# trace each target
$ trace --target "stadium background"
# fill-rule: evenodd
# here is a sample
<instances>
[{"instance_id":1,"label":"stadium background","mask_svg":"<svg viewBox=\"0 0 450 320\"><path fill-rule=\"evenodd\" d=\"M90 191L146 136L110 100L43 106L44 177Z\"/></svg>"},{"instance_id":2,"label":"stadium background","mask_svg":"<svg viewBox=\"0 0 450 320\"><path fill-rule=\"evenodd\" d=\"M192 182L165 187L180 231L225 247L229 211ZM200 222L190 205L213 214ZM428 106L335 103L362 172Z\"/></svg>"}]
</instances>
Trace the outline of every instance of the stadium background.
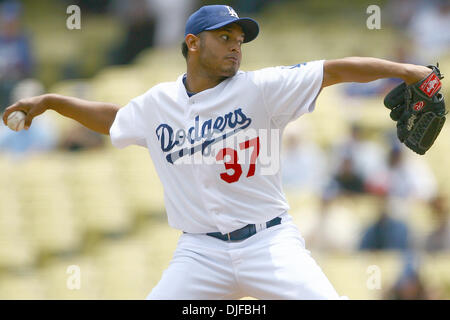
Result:
<instances>
[{"instance_id":1,"label":"stadium background","mask_svg":"<svg viewBox=\"0 0 450 320\"><path fill-rule=\"evenodd\" d=\"M35 121L36 131L13 133L0 124L0 299L143 299L157 282L170 260L180 232L168 226L163 203L163 191L146 149L133 146L121 151L113 148L108 139L83 129L74 122L49 111ZM352 127L357 124L365 142L375 144L387 155L393 148L409 160L421 162L419 168L425 168L423 192L391 197L388 184L376 184L361 191L328 188L328 179L311 186L291 181L286 190L292 214L315 258L340 294L353 299L422 298L448 299L450 295L450 246L428 251L425 244L428 235L447 221L433 214L432 200L438 195L444 204L450 196L450 172L445 166L450 162L449 125L445 125L441 135L428 153L420 157L392 143L394 125L381 101L388 87L369 86L372 91L341 85L325 89L319 98L316 111L290 124L287 136L293 141L306 137L314 144L313 149L323 152L327 169L311 167L332 174L338 160L333 152L349 138ZM159 82L173 80L186 69L180 50L181 36L175 42L165 43L156 37L135 57L124 57L125 39L135 12L126 18L117 12L140 1L30 1L19 1L23 31L30 39L33 68L15 83L16 89L11 91L12 99L42 92L51 92L125 105L128 101ZM412 17L425 1L288 1L187 1L194 9L203 4L221 3L233 5L241 16L250 15L260 21L261 33L257 40L244 47L242 70L251 70L274 65L291 65L310 60L338 58L351 55L370 56L431 64L417 50L418 44L408 37L407 17L396 15L409 10ZM397 204L388 207L399 209L391 215L408 228L410 243L406 248L362 250L360 245L365 229L375 222L386 198ZM81 30L68 30L66 9L72 3L81 7ZM381 8L381 30L367 29L367 6L375 4ZM450 74L449 39L437 54L444 75ZM78 266L81 287L70 290L74 274L70 266ZM167 14L181 6L181 1L165 1ZM155 30L158 20L149 16L148 30ZM322 215L325 205L333 211L332 220ZM427 2L426 6L445 6L445 1ZM444 79L443 93L449 98L449 87ZM186 5L185 12L179 15L194 11ZM448 217L448 207L444 206L444 216ZM0 66L8 66L8 61L2 60ZM443 228L447 240L450 230ZM448 31L436 30L438 36ZM377 274L382 284L377 286Z\"/></svg>"}]
</instances>

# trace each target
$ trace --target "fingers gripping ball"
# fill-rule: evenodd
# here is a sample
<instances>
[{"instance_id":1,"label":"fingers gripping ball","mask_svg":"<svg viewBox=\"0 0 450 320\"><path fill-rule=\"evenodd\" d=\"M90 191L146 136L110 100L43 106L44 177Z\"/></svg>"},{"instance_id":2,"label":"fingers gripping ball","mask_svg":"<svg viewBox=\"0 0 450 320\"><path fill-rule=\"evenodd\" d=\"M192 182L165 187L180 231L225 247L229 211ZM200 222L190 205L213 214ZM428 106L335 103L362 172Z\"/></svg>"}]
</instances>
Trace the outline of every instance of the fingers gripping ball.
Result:
<instances>
[{"instance_id":1,"label":"fingers gripping ball","mask_svg":"<svg viewBox=\"0 0 450 320\"><path fill-rule=\"evenodd\" d=\"M23 129L24 129L24 127L26 115L24 112L20 111L14 111L8 116L7 120L7 124L10 129L14 131L19 131Z\"/></svg>"}]
</instances>

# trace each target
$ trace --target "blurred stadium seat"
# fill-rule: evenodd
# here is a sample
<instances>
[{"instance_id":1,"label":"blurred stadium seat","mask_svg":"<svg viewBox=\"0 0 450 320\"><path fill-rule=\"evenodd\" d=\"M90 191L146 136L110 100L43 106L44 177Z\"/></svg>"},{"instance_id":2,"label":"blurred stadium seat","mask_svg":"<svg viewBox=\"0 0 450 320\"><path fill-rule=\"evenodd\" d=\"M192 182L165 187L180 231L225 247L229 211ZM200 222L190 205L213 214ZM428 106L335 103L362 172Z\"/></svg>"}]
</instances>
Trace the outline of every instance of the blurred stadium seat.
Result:
<instances>
[{"instance_id":1,"label":"blurred stadium seat","mask_svg":"<svg viewBox=\"0 0 450 320\"><path fill-rule=\"evenodd\" d=\"M22 275L8 274L7 276L3 275L0 275L0 299L5 300L33 300L46 299L47 297L44 286L43 279L34 273L32 274Z\"/></svg>"}]
</instances>

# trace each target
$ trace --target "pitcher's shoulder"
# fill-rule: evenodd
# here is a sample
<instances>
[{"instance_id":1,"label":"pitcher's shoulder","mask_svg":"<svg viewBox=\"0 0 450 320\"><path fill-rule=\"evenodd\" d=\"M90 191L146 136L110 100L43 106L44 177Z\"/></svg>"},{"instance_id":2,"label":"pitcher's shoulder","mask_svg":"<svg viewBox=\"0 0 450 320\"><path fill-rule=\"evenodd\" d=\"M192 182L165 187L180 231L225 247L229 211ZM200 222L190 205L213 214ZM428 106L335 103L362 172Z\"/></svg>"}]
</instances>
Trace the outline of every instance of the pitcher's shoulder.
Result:
<instances>
[{"instance_id":1,"label":"pitcher's shoulder","mask_svg":"<svg viewBox=\"0 0 450 320\"><path fill-rule=\"evenodd\" d=\"M167 93L171 93L175 92L174 90L178 88L180 85L180 80L175 80L177 81L163 82L159 83L150 88L147 92L149 94L153 94L162 92Z\"/></svg>"}]
</instances>

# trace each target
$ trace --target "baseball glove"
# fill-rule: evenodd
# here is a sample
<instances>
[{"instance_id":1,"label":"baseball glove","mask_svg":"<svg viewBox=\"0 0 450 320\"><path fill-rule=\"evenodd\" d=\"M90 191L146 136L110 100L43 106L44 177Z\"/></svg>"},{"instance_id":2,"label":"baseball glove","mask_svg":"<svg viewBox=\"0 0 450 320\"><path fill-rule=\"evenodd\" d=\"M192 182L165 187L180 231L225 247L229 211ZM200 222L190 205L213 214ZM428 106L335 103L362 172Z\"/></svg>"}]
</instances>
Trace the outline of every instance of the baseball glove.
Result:
<instances>
[{"instance_id":1,"label":"baseball glove","mask_svg":"<svg viewBox=\"0 0 450 320\"><path fill-rule=\"evenodd\" d=\"M385 106L391 110L390 115L391 119L397 122L397 135L400 141L416 153L423 155L432 145L439 134L445 122L446 109L443 95L439 92L441 88L441 79L443 79L438 66L428 66L432 71L427 77L413 84L408 85L404 82L393 89L387 94L384 100Z\"/></svg>"}]
</instances>

